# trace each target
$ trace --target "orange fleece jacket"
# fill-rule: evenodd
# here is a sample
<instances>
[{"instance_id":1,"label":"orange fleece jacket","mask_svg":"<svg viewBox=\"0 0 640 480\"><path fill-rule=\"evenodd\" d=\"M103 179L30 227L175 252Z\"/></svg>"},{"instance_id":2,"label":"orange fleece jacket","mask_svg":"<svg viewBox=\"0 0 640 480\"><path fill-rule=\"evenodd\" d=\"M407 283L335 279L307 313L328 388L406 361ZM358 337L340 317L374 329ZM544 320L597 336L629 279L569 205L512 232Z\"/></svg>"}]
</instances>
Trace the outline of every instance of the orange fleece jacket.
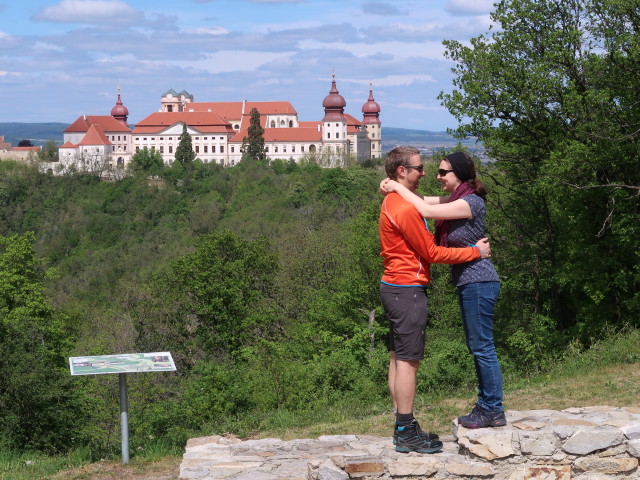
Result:
<instances>
[{"instance_id":1,"label":"orange fleece jacket","mask_svg":"<svg viewBox=\"0 0 640 480\"><path fill-rule=\"evenodd\" d=\"M418 286L427 286L430 282L430 263L441 263L452 264L468 262L480 258L480 250L476 247L452 248L440 247L435 244L434 235L429 231L425 221L420 215L413 205L405 200L398 193L389 193L385 198L381 206L379 226L381 249L381 255L384 259L384 273L381 281L395 285Z\"/></svg>"}]
</instances>

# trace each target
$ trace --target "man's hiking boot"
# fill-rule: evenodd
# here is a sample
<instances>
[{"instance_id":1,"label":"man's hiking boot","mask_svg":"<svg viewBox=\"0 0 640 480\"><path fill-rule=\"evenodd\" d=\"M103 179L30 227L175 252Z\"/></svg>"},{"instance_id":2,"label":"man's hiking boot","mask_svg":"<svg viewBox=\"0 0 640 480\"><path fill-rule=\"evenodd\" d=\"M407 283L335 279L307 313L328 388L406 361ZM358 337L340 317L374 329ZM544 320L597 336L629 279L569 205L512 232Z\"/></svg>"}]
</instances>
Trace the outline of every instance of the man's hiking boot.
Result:
<instances>
[{"instance_id":1,"label":"man's hiking boot","mask_svg":"<svg viewBox=\"0 0 640 480\"><path fill-rule=\"evenodd\" d=\"M504 412L492 412L485 409L476 404L471 412L467 415L458 417L458 424L466 428L474 429L475 428L498 427L506 425L507 421Z\"/></svg>"},{"instance_id":2,"label":"man's hiking boot","mask_svg":"<svg viewBox=\"0 0 640 480\"><path fill-rule=\"evenodd\" d=\"M429 440L425 437L425 433L420 428L417 421L414 420L411 424L404 426L397 426L397 435L396 452L406 453L410 452L427 453L435 453L441 450L443 446L442 442L439 440Z\"/></svg>"},{"instance_id":3,"label":"man's hiking boot","mask_svg":"<svg viewBox=\"0 0 640 480\"><path fill-rule=\"evenodd\" d=\"M421 429L416 419L414 419L412 423L414 423L417 425L417 429L420 435L421 435L428 441L439 440L439 436L435 433L425 432ZM397 423L394 424L393 443L396 446L398 437L398 425Z\"/></svg>"}]
</instances>

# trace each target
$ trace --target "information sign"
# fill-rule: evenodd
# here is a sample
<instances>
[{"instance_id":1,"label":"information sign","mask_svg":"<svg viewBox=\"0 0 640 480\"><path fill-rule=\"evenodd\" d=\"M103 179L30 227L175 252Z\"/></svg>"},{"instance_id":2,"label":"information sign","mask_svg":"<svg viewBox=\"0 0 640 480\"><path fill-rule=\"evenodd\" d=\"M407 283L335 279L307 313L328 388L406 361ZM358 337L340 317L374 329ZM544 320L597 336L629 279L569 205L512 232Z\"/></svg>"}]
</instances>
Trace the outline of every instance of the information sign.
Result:
<instances>
[{"instance_id":1,"label":"information sign","mask_svg":"<svg viewBox=\"0 0 640 480\"><path fill-rule=\"evenodd\" d=\"M155 352L153 353L140 353L109 355L95 356L70 357L69 360L71 375L85 375L104 374L127 373L173 371L177 370L170 352Z\"/></svg>"}]
</instances>

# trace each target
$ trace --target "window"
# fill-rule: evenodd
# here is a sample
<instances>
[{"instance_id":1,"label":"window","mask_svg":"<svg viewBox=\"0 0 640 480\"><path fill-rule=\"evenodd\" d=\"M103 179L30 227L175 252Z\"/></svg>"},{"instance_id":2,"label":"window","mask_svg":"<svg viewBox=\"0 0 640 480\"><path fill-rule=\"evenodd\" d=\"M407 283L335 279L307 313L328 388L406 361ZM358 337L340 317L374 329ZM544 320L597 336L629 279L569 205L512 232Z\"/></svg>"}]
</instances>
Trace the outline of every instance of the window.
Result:
<instances>
[{"instance_id":1,"label":"window","mask_svg":"<svg viewBox=\"0 0 640 480\"><path fill-rule=\"evenodd\" d=\"M208 146L205 145L203 148L203 152L206 153L208 153Z\"/></svg>"},{"instance_id":2,"label":"window","mask_svg":"<svg viewBox=\"0 0 640 480\"><path fill-rule=\"evenodd\" d=\"M235 148L233 145L231 148L231 153L235 153Z\"/></svg>"},{"instance_id":3,"label":"window","mask_svg":"<svg viewBox=\"0 0 640 480\"><path fill-rule=\"evenodd\" d=\"M138 146L136 146L136 152L139 152L140 151L140 147Z\"/></svg>"},{"instance_id":4,"label":"window","mask_svg":"<svg viewBox=\"0 0 640 480\"><path fill-rule=\"evenodd\" d=\"M289 128L292 128L293 126L293 122L291 119L289 122Z\"/></svg>"},{"instance_id":5,"label":"window","mask_svg":"<svg viewBox=\"0 0 640 480\"><path fill-rule=\"evenodd\" d=\"M338 132L336 132L336 138L340 138L340 133Z\"/></svg>"},{"instance_id":6,"label":"window","mask_svg":"<svg viewBox=\"0 0 640 480\"><path fill-rule=\"evenodd\" d=\"M164 152L164 146L161 145L159 148L160 153L163 154Z\"/></svg>"},{"instance_id":7,"label":"window","mask_svg":"<svg viewBox=\"0 0 640 480\"><path fill-rule=\"evenodd\" d=\"M224 146L220 146L220 153L224 153Z\"/></svg>"},{"instance_id":8,"label":"window","mask_svg":"<svg viewBox=\"0 0 640 480\"><path fill-rule=\"evenodd\" d=\"M292 147L292 153L295 153L296 149L295 145L293 146Z\"/></svg>"},{"instance_id":9,"label":"window","mask_svg":"<svg viewBox=\"0 0 640 480\"><path fill-rule=\"evenodd\" d=\"M171 145L167 148L169 148L169 152L170 154L173 153L173 146Z\"/></svg>"},{"instance_id":10,"label":"window","mask_svg":"<svg viewBox=\"0 0 640 480\"><path fill-rule=\"evenodd\" d=\"M330 138L330 132L327 132L327 138Z\"/></svg>"},{"instance_id":11,"label":"window","mask_svg":"<svg viewBox=\"0 0 640 480\"><path fill-rule=\"evenodd\" d=\"M195 141L199 140L199 137L194 137L194 140L197 140Z\"/></svg>"},{"instance_id":12,"label":"window","mask_svg":"<svg viewBox=\"0 0 640 480\"><path fill-rule=\"evenodd\" d=\"M265 146L265 151L264 149L265 153L267 153L269 152L269 146Z\"/></svg>"},{"instance_id":13,"label":"window","mask_svg":"<svg viewBox=\"0 0 640 480\"><path fill-rule=\"evenodd\" d=\"M120 141L121 140L121 136L119 135L118 137L118 141Z\"/></svg>"},{"instance_id":14,"label":"window","mask_svg":"<svg viewBox=\"0 0 640 480\"><path fill-rule=\"evenodd\" d=\"M278 151L278 146L276 146L278 145L274 146L274 152L277 153Z\"/></svg>"},{"instance_id":15,"label":"window","mask_svg":"<svg viewBox=\"0 0 640 480\"><path fill-rule=\"evenodd\" d=\"M195 148L195 153L199 153L200 152L199 145L196 145Z\"/></svg>"},{"instance_id":16,"label":"window","mask_svg":"<svg viewBox=\"0 0 640 480\"><path fill-rule=\"evenodd\" d=\"M275 128L276 125L274 120L272 120L270 124L271 129L272 128Z\"/></svg>"},{"instance_id":17,"label":"window","mask_svg":"<svg viewBox=\"0 0 640 480\"><path fill-rule=\"evenodd\" d=\"M167 111L170 112L174 111L173 110L173 106L172 105L168 105L167 107Z\"/></svg>"},{"instance_id":18,"label":"window","mask_svg":"<svg viewBox=\"0 0 640 480\"><path fill-rule=\"evenodd\" d=\"M302 146L301 147L301 152L304 153L305 149L304 145Z\"/></svg>"},{"instance_id":19,"label":"window","mask_svg":"<svg viewBox=\"0 0 640 480\"><path fill-rule=\"evenodd\" d=\"M214 144L212 147L212 153L216 153L216 147Z\"/></svg>"}]
</instances>

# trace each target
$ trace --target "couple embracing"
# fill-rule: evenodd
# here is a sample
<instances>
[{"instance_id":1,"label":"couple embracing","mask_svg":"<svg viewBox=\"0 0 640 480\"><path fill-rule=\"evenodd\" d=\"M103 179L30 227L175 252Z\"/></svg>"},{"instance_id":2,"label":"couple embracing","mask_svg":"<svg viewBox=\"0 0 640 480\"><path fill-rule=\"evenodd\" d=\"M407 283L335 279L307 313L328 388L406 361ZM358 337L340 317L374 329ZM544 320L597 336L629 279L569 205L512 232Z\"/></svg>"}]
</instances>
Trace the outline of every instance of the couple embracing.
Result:
<instances>
[{"instance_id":1,"label":"couple embracing","mask_svg":"<svg viewBox=\"0 0 640 480\"><path fill-rule=\"evenodd\" d=\"M417 373L420 361L424 358L425 338L428 310L426 289L430 283L430 263L452 263L452 278L457 289L467 347L473 356L478 382L478 397L476 405L469 414L458 418L458 423L467 428L499 427L506 424L502 401L502 377L493 340L493 311L500 289L499 279L491 260L490 246L484 232L486 190L477 178L473 161L467 154L460 152L449 154L440 162L437 179L449 196L423 197L417 193L420 181L425 174L419 151L411 147L397 147L388 154L384 165L388 178L381 183L381 191L386 194L381 207L379 226L380 231L381 253L384 259L384 272L380 286L381 301L390 323L390 349L389 386L396 414L393 439L397 452L435 453L442 449L442 443L436 434L423 431L413 415ZM426 218L437 219L435 236L429 231Z\"/></svg>"}]
</instances>

